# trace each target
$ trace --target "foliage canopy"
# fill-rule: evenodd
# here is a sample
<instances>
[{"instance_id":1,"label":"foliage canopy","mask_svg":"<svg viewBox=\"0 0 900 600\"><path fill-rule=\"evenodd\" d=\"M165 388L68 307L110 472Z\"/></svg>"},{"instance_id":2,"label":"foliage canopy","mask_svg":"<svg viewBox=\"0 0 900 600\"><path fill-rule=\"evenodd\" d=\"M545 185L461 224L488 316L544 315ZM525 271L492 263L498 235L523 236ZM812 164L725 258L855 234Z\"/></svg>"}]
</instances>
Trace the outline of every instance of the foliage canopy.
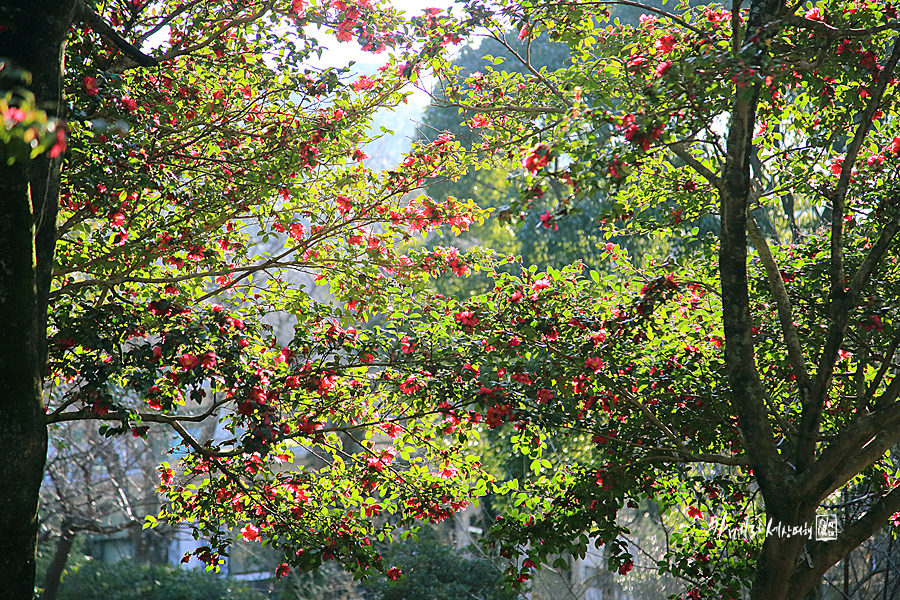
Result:
<instances>
[{"instance_id":1,"label":"foliage canopy","mask_svg":"<svg viewBox=\"0 0 900 600\"><path fill-rule=\"evenodd\" d=\"M890 450L900 438L900 380L897 376L898 214L897 14L890 4L835 0L801 8L775 0L753 0L732 14L718 6L649 8L636 26L607 24L605 2L463 4L459 19L434 10L408 20L368 3L275 2L106 6L102 16L139 44L165 28L170 38L151 58L84 28L72 33L65 94L72 107L65 140L48 127L4 146L3 248L11 266L1 281L0 323L13 342L0 361L9 377L2 390L23 401L3 418L32 425L41 399L36 379L48 386L46 415L18 438L33 471L46 425L93 418L107 435L143 435L149 426L168 425L181 436L177 460L160 468L165 518L184 520L209 542L193 554L214 569L237 533L284 550L280 573L336 560L358 576L391 569L373 545L426 520L439 523L487 492L509 495L510 505L485 538L510 560L509 579L522 585L539 565L603 544L610 569L626 575L636 562L618 511L651 503L671 525L681 525L656 566L685 580L687 597L802 598L830 567L886 524L900 507ZM447 225L458 232L486 216L475 202L414 195L429 179L460 176L473 160L507 167L520 159L519 196L504 216L519 220L550 187L565 191L541 220L552 225L577 203L607 197L601 216L611 236L676 236L692 242L681 257L649 255L636 267L613 240L601 246L617 276L572 267L505 269L518 258L407 244L414 236ZM440 102L460 109L481 135L477 155L445 134L417 144L397 168L376 173L359 164L367 120L376 108L402 103L404 85L427 69L441 77ZM512 22L525 47L520 70L457 73L440 49L482 26L499 42ZM339 40L396 48L379 74L354 79L342 69L304 67L317 45L309 25L329 26ZM807 526L839 493L859 507L834 540L810 540L801 535L715 535L708 518L730 527ZM491 429L507 430L512 448L530 462L528 475L504 480L483 467L473 443ZM494 280L488 292L463 300L434 295L427 285L440 271L462 276L477 269ZM542 33L569 46L570 64L555 70L534 68L527 48ZM277 339L260 318L276 311L296 318L293 340ZM329 287L329 301L315 301L297 273ZM200 440L191 424L218 418L217 435ZM697 221L718 218L719 234L701 235ZM578 452L557 451L554 436L569 438ZM81 21L96 24L100 16L79 3ZM35 173L49 175L39 199ZM18 140L38 150L26 159ZM50 77L26 63L38 82Z\"/></svg>"}]
</instances>

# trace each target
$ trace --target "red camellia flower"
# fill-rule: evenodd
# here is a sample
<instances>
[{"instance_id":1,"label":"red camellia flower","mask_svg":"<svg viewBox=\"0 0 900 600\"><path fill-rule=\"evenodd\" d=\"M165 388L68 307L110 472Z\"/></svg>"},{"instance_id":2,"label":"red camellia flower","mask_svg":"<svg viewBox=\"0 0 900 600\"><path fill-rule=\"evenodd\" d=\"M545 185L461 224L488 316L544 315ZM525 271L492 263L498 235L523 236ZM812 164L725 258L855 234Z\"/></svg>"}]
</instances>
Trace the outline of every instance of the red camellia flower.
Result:
<instances>
[{"instance_id":1,"label":"red camellia flower","mask_svg":"<svg viewBox=\"0 0 900 600\"><path fill-rule=\"evenodd\" d=\"M805 18L809 20L823 22L825 21L825 17L820 8L816 7L806 11Z\"/></svg>"},{"instance_id":2,"label":"red camellia flower","mask_svg":"<svg viewBox=\"0 0 900 600\"><path fill-rule=\"evenodd\" d=\"M135 100L129 97L125 96L121 100L123 106L130 111L134 111L137 110L138 106Z\"/></svg>"},{"instance_id":3,"label":"red camellia flower","mask_svg":"<svg viewBox=\"0 0 900 600\"><path fill-rule=\"evenodd\" d=\"M275 358L274 361L277 364L285 363L289 363L293 355L292 351L285 346Z\"/></svg>"},{"instance_id":4,"label":"red camellia flower","mask_svg":"<svg viewBox=\"0 0 900 600\"><path fill-rule=\"evenodd\" d=\"M96 85L96 81L94 77L85 77L83 80L83 84L82 86L84 91L88 96L93 97L97 95L100 89Z\"/></svg>"},{"instance_id":5,"label":"red camellia flower","mask_svg":"<svg viewBox=\"0 0 900 600\"><path fill-rule=\"evenodd\" d=\"M554 395L553 392L547 389L543 388L538 391L536 396L538 401L542 403L546 403L555 396Z\"/></svg>"},{"instance_id":6,"label":"red camellia flower","mask_svg":"<svg viewBox=\"0 0 900 600\"><path fill-rule=\"evenodd\" d=\"M529 386L532 382L529 375L526 373L515 373L511 375L511 379L518 382Z\"/></svg>"},{"instance_id":7,"label":"red camellia flower","mask_svg":"<svg viewBox=\"0 0 900 600\"><path fill-rule=\"evenodd\" d=\"M415 349L415 345L407 336L403 336L400 341L401 344L400 348L401 352L406 353L404 354L409 354L413 353Z\"/></svg>"},{"instance_id":8,"label":"red camellia flower","mask_svg":"<svg viewBox=\"0 0 900 600\"><path fill-rule=\"evenodd\" d=\"M531 288L535 291L540 291L551 287L550 281L546 278L542 278L534 283Z\"/></svg>"},{"instance_id":9,"label":"red camellia flower","mask_svg":"<svg viewBox=\"0 0 900 600\"><path fill-rule=\"evenodd\" d=\"M598 357L588 357L585 362L585 368L592 371L594 374L601 372L604 364L602 358Z\"/></svg>"},{"instance_id":10,"label":"red camellia flower","mask_svg":"<svg viewBox=\"0 0 900 600\"><path fill-rule=\"evenodd\" d=\"M246 541L259 541L259 531L257 527L252 524L248 524L240 530L243 537Z\"/></svg>"},{"instance_id":11,"label":"red camellia flower","mask_svg":"<svg viewBox=\"0 0 900 600\"><path fill-rule=\"evenodd\" d=\"M522 163L524 168L528 171L533 174L548 164L551 157L549 148L546 143L541 142L529 149Z\"/></svg>"},{"instance_id":12,"label":"red camellia flower","mask_svg":"<svg viewBox=\"0 0 900 600\"><path fill-rule=\"evenodd\" d=\"M649 61L646 57L638 55L630 59L626 64L627 69L630 71L636 71L640 69L644 65Z\"/></svg>"},{"instance_id":13,"label":"red camellia flower","mask_svg":"<svg viewBox=\"0 0 900 600\"><path fill-rule=\"evenodd\" d=\"M618 572L621 575L625 575L631 571L633 567L633 562L629 561L624 563L619 567Z\"/></svg>"},{"instance_id":14,"label":"red camellia flower","mask_svg":"<svg viewBox=\"0 0 900 600\"><path fill-rule=\"evenodd\" d=\"M663 36L655 42L654 47L660 52L664 54L670 53L674 48L675 43L675 39L673 35L669 34Z\"/></svg>"},{"instance_id":15,"label":"red camellia flower","mask_svg":"<svg viewBox=\"0 0 900 600\"><path fill-rule=\"evenodd\" d=\"M492 124L492 120L488 117L482 114L476 114L469 122L469 128L479 128L488 127Z\"/></svg>"},{"instance_id":16,"label":"red camellia flower","mask_svg":"<svg viewBox=\"0 0 900 600\"><path fill-rule=\"evenodd\" d=\"M379 473L383 471L384 467L390 464L396 455L396 449L392 447L387 447L377 456L369 457L366 459L367 465Z\"/></svg>"},{"instance_id":17,"label":"red camellia flower","mask_svg":"<svg viewBox=\"0 0 900 600\"><path fill-rule=\"evenodd\" d=\"M558 226L555 222L555 216L548 211L550 210L545 210L545 212L539 216L539 218L544 228L552 228L553 231L558 231Z\"/></svg>"},{"instance_id":18,"label":"red camellia flower","mask_svg":"<svg viewBox=\"0 0 900 600\"><path fill-rule=\"evenodd\" d=\"M162 484L167 484L171 483L174 477L174 473L173 469L165 467L158 467L159 477Z\"/></svg>"},{"instance_id":19,"label":"red camellia flower","mask_svg":"<svg viewBox=\"0 0 900 600\"><path fill-rule=\"evenodd\" d=\"M402 382L399 387L401 392L406 394L410 394L414 393L419 390L421 386L417 382L415 375L411 375Z\"/></svg>"},{"instance_id":20,"label":"red camellia flower","mask_svg":"<svg viewBox=\"0 0 900 600\"><path fill-rule=\"evenodd\" d=\"M178 358L178 361L185 370L189 370L196 366L199 362L198 357L193 354L186 353Z\"/></svg>"},{"instance_id":21,"label":"red camellia flower","mask_svg":"<svg viewBox=\"0 0 900 600\"><path fill-rule=\"evenodd\" d=\"M203 354L199 357L199 362L201 366L206 369L212 368L217 362L217 358L215 352L210 351Z\"/></svg>"},{"instance_id":22,"label":"red camellia flower","mask_svg":"<svg viewBox=\"0 0 900 600\"><path fill-rule=\"evenodd\" d=\"M888 152L896 155L900 153L900 137L896 137L892 139L892 142L883 149L882 152Z\"/></svg>"},{"instance_id":23,"label":"red camellia flower","mask_svg":"<svg viewBox=\"0 0 900 600\"><path fill-rule=\"evenodd\" d=\"M658 64L655 70L655 76L660 77L664 75L673 65L673 61L665 61Z\"/></svg>"},{"instance_id":24,"label":"red camellia flower","mask_svg":"<svg viewBox=\"0 0 900 600\"><path fill-rule=\"evenodd\" d=\"M454 315L454 319L462 325L467 328L472 328L478 324L480 320L471 310L464 310Z\"/></svg>"},{"instance_id":25,"label":"red camellia flower","mask_svg":"<svg viewBox=\"0 0 900 600\"><path fill-rule=\"evenodd\" d=\"M639 26L644 27L652 28L659 19L655 16L645 14L641 14L639 18Z\"/></svg>"},{"instance_id":26,"label":"red camellia flower","mask_svg":"<svg viewBox=\"0 0 900 600\"><path fill-rule=\"evenodd\" d=\"M280 563L276 569L276 578L280 579L284 578L290 571L290 566L285 563Z\"/></svg>"},{"instance_id":27,"label":"red camellia flower","mask_svg":"<svg viewBox=\"0 0 900 600\"><path fill-rule=\"evenodd\" d=\"M831 173L836 176L840 175L842 170L843 158L837 158L833 163L830 168Z\"/></svg>"},{"instance_id":28,"label":"red camellia flower","mask_svg":"<svg viewBox=\"0 0 900 600\"><path fill-rule=\"evenodd\" d=\"M120 210L109 215L109 222L112 227L121 227L125 222L125 216Z\"/></svg>"},{"instance_id":29,"label":"red camellia flower","mask_svg":"<svg viewBox=\"0 0 900 600\"><path fill-rule=\"evenodd\" d=\"M371 89L375 86L376 81L372 79L365 75L363 75L356 81L349 86L357 92L364 90Z\"/></svg>"},{"instance_id":30,"label":"red camellia flower","mask_svg":"<svg viewBox=\"0 0 900 600\"><path fill-rule=\"evenodd\" d=\"M323 376L319 383L318 387L320 394L328 391L334 388L337 383L337 375L332 373L327 375Z\"/></svg>"},{"instance_id":31,"label":"red camellia flower","mask_svg":"<svg viewBox=\"0 0 900 600\"><path fill-rule=\"evenodd\" d=\"M392 567L387 573L387 576L390 580L395 581L399 579L402 575L402 570L396 567Z\"/></svg>"},{"instance_id":32,"label":"red camellia flower","mask_svg":"<svg viewBox=\"0 0 900 600\"><path fill-rule=\"evenodd\" d=\"M696 519L703 519L703 513L697 507L690 506L688 509L688 514L689 518Z\"/></svg>"},{"instance_id":33,"label":"red camellia flower","mask_svg":"<svg viewBox=\"0 0 900 600\"><path fill-rule=\"evenodd\" d=\"M398 438L402 433L402 428L395 423L382 423L379 427L392 439Z\"/></svg>"}]
</instances>

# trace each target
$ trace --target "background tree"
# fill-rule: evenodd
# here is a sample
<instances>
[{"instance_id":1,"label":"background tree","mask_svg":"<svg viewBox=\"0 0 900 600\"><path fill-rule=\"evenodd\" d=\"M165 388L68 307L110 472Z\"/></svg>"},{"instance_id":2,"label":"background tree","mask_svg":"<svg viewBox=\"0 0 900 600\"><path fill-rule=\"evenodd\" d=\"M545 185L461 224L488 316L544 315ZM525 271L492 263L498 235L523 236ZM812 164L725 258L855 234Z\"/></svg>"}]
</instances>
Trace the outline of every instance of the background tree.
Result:
<instances>
[{"instance_id":1,"label":"background tree","mask_svg":"<svg viewBox=\"0 0 900 600\"><path fill-rule=\"evenodd\" d=\"M159 503L156 491L158 483L157 468L172 442L171 437L161 437L158 430L148 439L129 437L106 437L99 435L95 423L71 423L53 430L51 437L53 444L48 455L44 485L41 490L41 530L39 538L44 546L43 550L52 556L41 581L43 600L51 600L55 597L70 554L79 535L110 535L121 532L126 533L133 549L133 559L137 564L164 563L168 562L168 548L173 532L164 528L148 531L143 530L144 516L158 514ZM49 551L51 543L56 547Z\"/></svg>"},{"instance_id":2,"label":"background tree","mask_svg":"<svg viewBox=\"0 0 900 600\"><path fill-rule=\"evenodd\" d=\"M196 570L179 569L164 565L138 565L123 561L114 565L95 561L84 565L66 578L65 584L60 591L59 598L66 600L101 600L259 600L267 596L251 590L242 582L220 577L214 574Z\"/></svg>"},{"instance_id":3,"label":"background tree","mask_svg":"<svg viewBox=\"0 0 900 600\"><path fill-rule=\"evenodd\" d=\"M454 242L464 247L477 244L505 254L521 254L523 264L558 268L579 261L589 268L606 272L608 265L602 258L601 247L607 241L617 242L627 249L634 262L639 264L643 255L651 249L657 254L681 252L679 241L659 236L652 240L620 228L615 236L603 227L610 215L612 206L604 190L574 200L568 194L565 184L552 178L526 189L528 182L518 177L523 165L514 142L505 146L506 152L484 152L482 130L490 138L490 118L463 103L449 103L440 90L454 80L479 73L472 85L473 90L484 86L484 75L495 73L501 80L511 74L529 78L534 73L553 73L569 66L572 59L568 45L551 39L546 33L532 37L520 36L521 28L473 39L452 61L453 74L438 80L432 102L423 113L420 135L431 140L443 132L449 132L474 154L473 158L478 166L451 180L438 180L430 186L430 193L436 196L447 195L476 201L482 207L494 209L495 218L470 229ZM481 277L463 279L443 278L436 283L439 292L454 295L470 295L490 284ZM610 16L618 22L636 26L643 9L636 5L610 5ZM714 219L700 219L695 223L705 232L718 226ZM527 199L528 211L512 213L513 206L521 207L520 196ZM646 6L659 8L660 2L648 2ZM495 93L502 94L501 88L495 88Z\"/></svg>"}]
</instances>

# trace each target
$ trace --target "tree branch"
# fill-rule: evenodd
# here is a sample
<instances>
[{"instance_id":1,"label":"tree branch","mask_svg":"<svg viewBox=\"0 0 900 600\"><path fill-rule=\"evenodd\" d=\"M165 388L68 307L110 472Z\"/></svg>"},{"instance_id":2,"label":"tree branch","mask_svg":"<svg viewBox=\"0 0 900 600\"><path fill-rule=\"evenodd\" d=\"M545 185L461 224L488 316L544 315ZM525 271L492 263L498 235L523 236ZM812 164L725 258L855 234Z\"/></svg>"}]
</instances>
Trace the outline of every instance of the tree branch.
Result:
<instances>
[{"instance_id":1,"label":"tree branch","mask_svg":"<svg viewBox=\"0 0 900 600\"><path fill-rule=\"evenodd\" d=\"M159 65L158 59L145 54L124 39L91 8L86 4L84 0L79 0L76 5L76 10L75 19L79 20L110 41L129 58L134 61L137 65L145 67L151 67Z\"/></svg>"},{"instance_id":2,"label":"tree branch","mask_svg":"<svg viewBox=\"0 0 900 600\"><path fill-rule=\"evenodd\" d=\"M893 361L893 358L900 344L900 330L895 335L892 341L882 357L881 365L870 385L865 397L867 403L874 397L875 392L881 384L885 376Z\"/></svg>"},{"instance_id":3,"label":"tree branch","mask_svg":"<svg viewBox=\"0 0 900 600\"><path fill-rule=\"evenodd\" d=\"M190 54L210 45L222 36L233 27L251 23L259 19L272 8L274 4L274 0L270 0L258 11L247 16L228 21L228 26L222 28L205 40L194 45L183 49L171 49L157 59L160 62L168 61L183 55Z\"/></svg>"},{"instance_id":4,"label":"tree branch","mask_svg":"<svg viewBox=\"0 0 900 600\"><path fill-rule=\"evenodd\" d=\"M775 300L782 330L794 374L799 386L801 401L806 402L810 387L810 379L805 360L796 330L793 324L792 308L778 267L766 241L755 220L752 215L747 218L747 227L749 236L765 269L771 292Z\"/></svg>"},{"instance_id":5,"label":"tree branch","mask_svg":"<svg viewBox=\"0 0 900 600\"><path fill-rule=\"evenodd\" d=\"M220 400L202 413L191 415L179 415L173 416L155 413L144 413L110 412L103 415L90 411L85 410L70 412L52 413L48 415L45 423L49 424L73 421L99 420L120 421L126 421L136 417L142 421L166 424L171 425L178 422L201 422L214 414L217 409L232 400Z\"/></svg>"},{"instance_id":6,"label":"tree branch","mask_svg":"<svg viewBox=\"0 0 900 600\"><path fill-rule=\"evenodd\" d=\"M602 0L591 2L580 2L579 6L604 5L620 5L638 8L667 18L687 29L704 37L707 37L707 32L695 27L677 16L661 9L638 2L627 0ZM569 3L552 2L544 4L544 6L555 6L566 5Z\"/></svg>"},{"instance_id":7,"label":"tree branch","mask_svg":"<svg viewBox=\"0 0 900 600\"><path fill-rule=\"evenodd\" d=\"M674 154L680 158L706 180L715 188L721 191L721 180L716 174L697 159L685 148L681 141L668 147Z\"/></svg>"},{"instance_id":8,"label":"tree branch","mask_svg":"<svg viewBox=\"0 0 900 600\"><path fill-rule=\"evenodd\" d=\"M832 39L852 37L857 37L870 36L884 31L893 30L900 30L900 21L895 20L881 25L867 28L853 29L838 29L824 22L811 20L797 15L789 15L784 18L784 24L807 30L811 30Z\"/></svg>"},{"instance_id":9,"label":"tree branch","mask_svg":"<svg viewBox=\"0 0 900 600\"><path fill-rule=\"evenodd\" d=\"M843 249L843 220L846 196L849 186L851 172L880 102L900 58L900 45L896 39L891 56L880 75L874 92L863 114L842 166L840 178L832 197L831 260L831 289L830 324L822 353L819 358L816 375L812 384L809 403L803 408L797 448L798 466L801 470L812 462L815 452L815 442L822 414L822 410L832 379L834 367L851 311L856 305L858 293L878 263L883 253L896 231L897 220L887 227L855 276L849 292L844 288Z\"/></svg>"},{"instance_id":10,"label":"tree branch","mask_svg":"<svg viewBox=\"0 0 900 600\"><path fill-rule=\"evenodd\" d=\"M464 110L479 113L514 112L529 114L566 114L568 109L556 107L539 106L537 107L512 105L507 105L491 107L478 107L449 102L445 100L434 98L439 101L444 108L460 108Z\"/></svg>"},{"instance_id":11,"label":"tree branch","mask_svg":"<svg viewBox=\"0 0 900 600\"><path fill-rule=\"evenodd\" d=\"M845 526L843 531L834 541L814 542L808 545L810 562L802 561L791 578L788 597L797 598L803 597L806 592L827 570L882 527L892 514L900 510L900 487L896 487L866 512L864 516L852 523Z\"/></svg>"},{"instance_id":12,"label":"tree branch","mask_svg":"<svg viewBox=\"0 0 900 600\"><path fill-rule=\"evenodd\" d=\"M523 66L525 66L534 77L543 83L546 88L569 108L573 106L572 102L565 98L561 92L557 89L537 70L533 67L530 61L530 56L524 58L500 36L494 35L494 39L503 46L519 60ZM526 48L530 54L530 43Z\"/></svg>"},{"instance_id":13,"label":"tree branch","mask_svg":"<svg viewBox=\"0 0 900 600\"><path fill-rule=\"evenodd\" d=\"M847 292L848 296L856 302L869 278L879 264L884 254L900 230L900 217L896 217L884 227L879 238L866 257L854 276L854 277Z\"/></svg>"},{"instance_id":14,"label":"tree branch","mask_svg":"<svg viewBox=\"0 0 900 600\"><path fill-rule=\"evenodd\" d=\"M650 456L628 464L630 465L639 464L645 462L651 463L656 462L677 463L681 464L702 463L719 464L729 466L751 466L749 459L744 456L727 457L719 455L707 454L689 454L670 456L660 455Z\"/></svg>"},{"instance_id":15,"label":"tree branch","mask_svg":"<svg viewBox=\"0 0 900 600\"><path fill-rule=\"evenodd\" d=\"M855 456L859 463L861 451L873 440L886 430L894 437L900 437L900 431L894 431L900 421L900 404L895 403L883 410L859 415L843 428L840 434L830 441L812 465L796 477L793 492L797 499L812 494L816 495L815 504L823 498L826 491L835 489L844 483L835 486L838 477L835 472ZM900 378L894 380L900 389Z\"/></svg>"},{"instance_id":16,"label":"tree branch","mask_svg":"<svg viewBox=\"0 0 900 600\"><path fill-rule=\"evenodd\" d=\"M894 70L900 57L900 43L895 39L892 53L878 79L875 89L860 118L854 137L849 146L843 163L838 183L832 196L831 261L831 294L833 300L842 297L845 291L842 259L843 245L843 221L846 197L849 187L851 173L863 143L871 127L874 116L880 104L887 86L893 77Z\"/></svg>"}]
</instances>

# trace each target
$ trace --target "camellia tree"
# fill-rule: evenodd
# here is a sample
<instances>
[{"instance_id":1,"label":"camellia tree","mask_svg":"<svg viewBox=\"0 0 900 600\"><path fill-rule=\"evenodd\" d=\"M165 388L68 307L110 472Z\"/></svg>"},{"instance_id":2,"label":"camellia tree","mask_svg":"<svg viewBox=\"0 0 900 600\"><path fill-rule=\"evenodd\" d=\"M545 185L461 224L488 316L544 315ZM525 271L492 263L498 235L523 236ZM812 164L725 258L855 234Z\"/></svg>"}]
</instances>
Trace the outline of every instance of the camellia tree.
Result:
<instances>
[{"instance_id":1,"label":"camellia tree","mask_svg":"<svg viewBox=\"0 0 900 600\"><path fill-rule=\"evenodd\" d=\"M657 567L687 580L686 597L739 597L745 587L753 598L803 598L828 569L889 523L900 507L890 450L900 440L897 365L897 170L900 141L896 111L897 11L890 3L826 1L808 5L752 0L727 11L719 6L647 8L637 27L603 25L607 6L632 2L503 2L492 34L499 38L512 20L525 40L545 33L570 45L574 62L567 69L513 74L499 70L444 82L443 101L482 123L483 147L505 160L527 139L522 158L521 200L512 212L523 212L552 185L567 185L571 197L560 201L560 210L603 189L615 203L607 213L610 234L697 236L694 221L715 216L721 229L684 260L657 256L656 267L634 270L612 242L605 248L625 277L596 290L570 270L498 282L494 295L469 305L463 324L486 335L477 364L484 394L498 400L489 424L512 418L519 426L518 444L530 448L535 476L528 486L509 481L524 509L512 509L488 536L507 556L525 548L529 558L513 574L527 581L531 568L565 550L583 556L588 543L607 544L610 566L626 574L635 560L615 519L619 509L651 500L664 516L679 507L692 524L675 533ZM592 461L543 450L543 431L553 428L588 437L598 446ZM849 501L855 508L832 539L810 538L818 512ZM781 215L765 235L756 219L775 205ZM528 49L517 58L528 65Z\"/></svg>"},{"instance_id":2,"label":"camellia tree","mask_svg":"<svg viewBox=\"0 0 900 600\"><path fill-rule=\"evenodd\" d=\"M397 106L421 65L460 37L435 26L435 11L408 20L368 2L135 2L94 5L70 0L5 4L0 11L0 52L3 81L2 173L0 177L0 313L7 342L0 356L0 383L5 404L0 445L5 458L0 476L0 567L6 578L3 597L24 598L32 595L37 496L43 474L48 428L77 420L96 420L102 434L145 436L148 426L169 426L179 435L191 457L178 473L210 470L203 490L217 490L216 503L238 518L265 521L271 494L289 493L296 506L285 506L303 536L334 529L334 514L311 511L307 521L300 518L303 476L276 485L253 481L290 456L288 446L295 437L337 444L323 423L337 430L365 429L378 414L408 417L420 408L379 407L378 396L338 377L349 365L384 364L387 340L365 336L351 325L378 310L402 310L435 270L467 271L468 259L450 248L403 255L402 242L412 233L448 224L461 229L481 216L478 207L411 194L436 171L455 172L454 143L447 135L415 148L396 170L376 174L363 166L367 124L375 109ZM372 53L392 49L378 75L356 78L340 68L312 68L308 59L323 47L311 36L317 26ZM391 457L364 444L322 473L324 486L342 490L374 485ZM285 348L261 324L261 317L273 311L294 315L297 339ZM318 305L289 278L305 272L331 285L335 305ZM209 506L189 499L184 487L170 487L171 471L160 471L174 508L187 514ZM224 438L199 438L193 424L221 418ZM213 567L223 541L214 534L212 550L198 554ZM397 357L412 348L404 336L397 336ZM361 471L373 476L364 484L346 478ZM256 524L246 526L244 538L255 539ZM418 484L419 494L444 495Z\"/></svg>"},{"instance_id":3,"label":"camellia tree","mask_svg":"<svg viewBox=\"0 0 900 600\"><path fill-rule=\"evenodd\" d=\"M279 574L336 560L361 577L373 569L401 578L372 545L421 520L442 521L487 491L510 494L510 506L486 537L511 562L509 576L520 585L561 552L584 556L588 544L602 545L611 568L624 575L636 564L618 511L651 501L671 523L681 508L690 522L674 535L656 567L685 580L687 597L802 598L830 567L887 524L900 505L888 451L900 438L896 365L897 176L900 135L893 103L897 16L889 5L844 0L802 7L771 0L752 0L746 8L648 8L638 27L602 26L607 2L471 4L459 20L434 11L407 22L364 3L131 4L104 8L103 19L85 5L24 5L6 13L0 51L33 76L30 92L11 87L6 95L0 280L3 392L0 565L22 586L3 589L11 598L30 595L35 506L48 424L95 419L104 433L142 436L149 426L171 426L182 439L180 463L160 467L166 518L188 521L207 542L193 554L215 568L236 534L283 550ZM696 241L696 253L681 261L660 257L638 271L613 242L603 248L622 276L585 276L581 268L505 270L512 259L437 247L421 252L402 246L410 235L448 224L460 229L483 216L476 206L406 195L432 178L461 173L464 156L448 135L419 146L394 170L374 174L357 163L370 111L402 101L400 87L421 68L446 73L445 102L480 116L484 152L523 159L521 212L550 182L570 189L571 202L605 191L614 202L606 218L612 233L692 235L694 219L718 216L722 232ZM571 45L572 64L556 71L487 72L457 83L439 51L476 23L502 34L513 21L525 42L544 32ZM376 77L348 78L341 71L308 69L311 23L374 51L393 44L398 53ZM485 429L503 429L533 475L497 482L470 448ZM477 267L493 275L494 289L464 302L428 293L427 281L441 270L463 275ZM833 540L809 540L804 530L837 494L860 508ZM751 211L777 203L793 207L782 229L796 228L790 247L762 234ZM320 305L289 280L291 271L308 272L330 287L334 302ZM259 320L273 310L296 317L295 338L278 341ZM219 418L217 436L198 440L190 423ZM65 137L55 122L64 96L71 105ZM72 22L67 71L63 79L59 51ZM315 471L295 462L301 452L323 459ZM158 34L169 40L145 55L137 49Z\"/></svg>"}]
</instances>

